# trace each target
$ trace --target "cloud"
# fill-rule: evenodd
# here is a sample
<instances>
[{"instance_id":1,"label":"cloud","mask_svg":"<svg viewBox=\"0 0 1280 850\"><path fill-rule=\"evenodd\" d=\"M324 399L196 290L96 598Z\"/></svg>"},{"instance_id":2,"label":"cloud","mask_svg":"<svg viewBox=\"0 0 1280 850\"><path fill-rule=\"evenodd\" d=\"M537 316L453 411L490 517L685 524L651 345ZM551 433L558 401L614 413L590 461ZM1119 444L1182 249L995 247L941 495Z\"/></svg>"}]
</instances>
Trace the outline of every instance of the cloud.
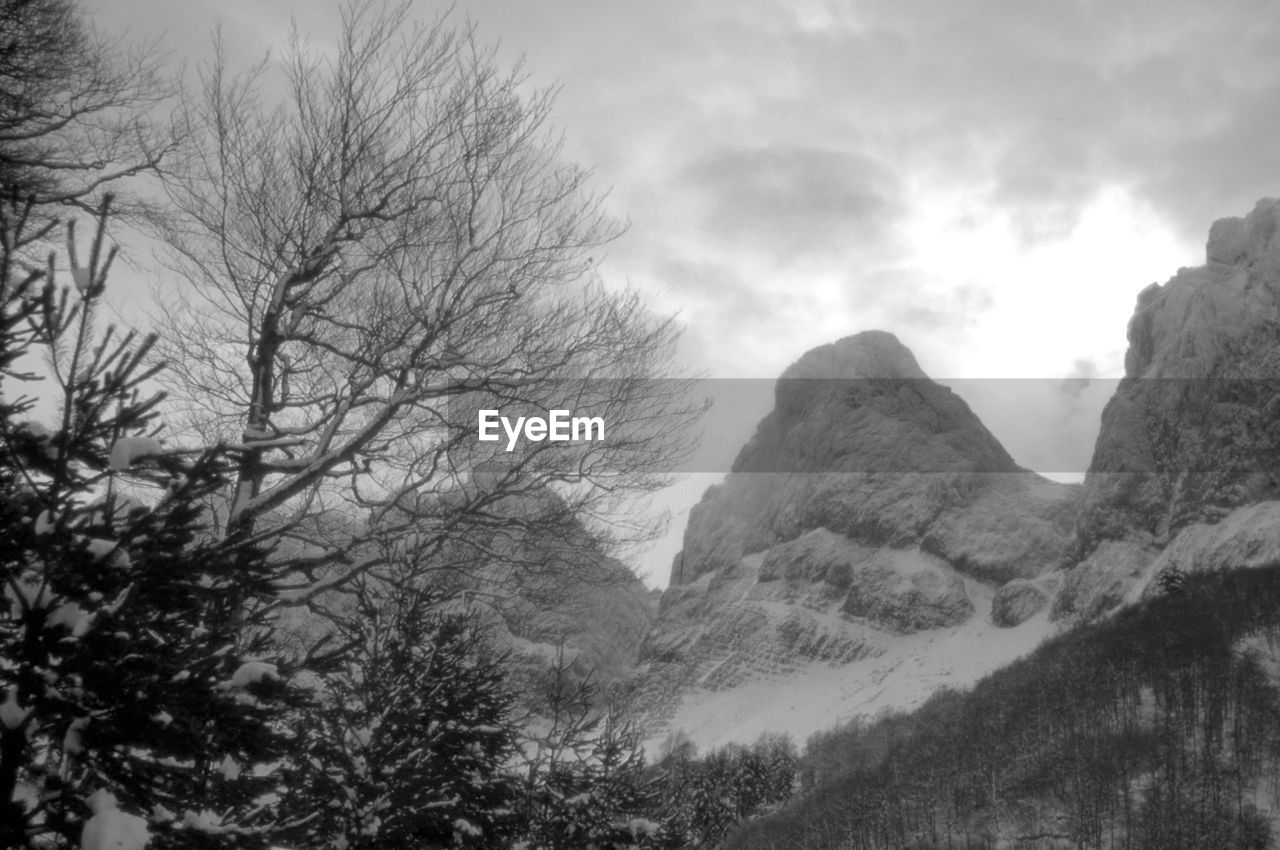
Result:
<instances>
[{"instance_id":1,"label":"cloud","mask_svg":"<svg viewBox=\"0 0 1280 850\"><path fill-rule=\"evenodd\" d=\"M895 194L891 176L866 157L844 151L778 146L749 149L715 149L687 164L677 179L702 196L706 208L701 223L706 232L748 251L766 252L783 263L805 253L841 251L849 242L883 238L900 209L892 199Z\"/></svg>"},{"instance_id":2,"label":"cloud","mask_svg":"<svg viewBox=\"0 0 1280 850\"><path fill-rule=\"evenodd\" d=\"M1060 386L1060 392L1069 399L1079 400L1088 388L1091 381L1100 375L1100 371L1095 363L1089 359L1082 358L1076 360L1070 373L1067 378L1063 380Z\"/></svg>"},{"instance_id":3,"label":"cloud","mask_svg":"<svg viewBox=\"0 0 1280 850\"><path fill-rule=\"evenodd\" d=\"M697 320L712 317L718 321L736 324L760 320L770 315L776 307L775 298L757 281L749 281L733 269L715 262L667 258L656 263L655 274L659 280L680 293L691 319Z\"/></svg>"},{"instance_id":4,"label":"cloud","mask_svg":"<svg viewBox=\"0 0 1280 850\"><path fill-rule=\"evenodd\" d=\"M712 348L734 338L753 348L771 326L778 350L802 351L833 333L883 326L936 345L941 369L964 348L1003 339L1003 331L986 324L979 339L973 322L1010 298L978 269L949 273L935 262L923 273L917 259L931 247L908 230L938 195L962 199L985 220L996 215L1028 252L1072 237L1099 198L1120 190L1147 224L1175 230L1185 245L1201 244L1209 223L1220 215L1245 213L1259 196L1280 192L1280 145L1280 17L1247 0L1200 4L993 2L982 13L942 0L816 4L794 15L781 3L746 0L731 7L688 4L640 27L636 40L604 39L612 60L566 82L565 95L588 94L591 110L565 119L572 134L581 126L618 177L620 207L633 217L626 254L635 280L654 282L669 304L720 304L697 318ZM1126 311L1095 316L1122 342ZM672 275L672 260L700 272ZM1135 291L1153 278L1131 281Z\"/></svg>"},{"instance_id":5,"label":"cloud","mask_svg":"<svg viewBox=\"0 0 1280 850\"><path fill-rule=\"evenodd\" d=\"M879 296L885 303L885 315L889 326L898 329L919 331L921 335L943 333L954 339L958 338L985 313L995 307L995 297L987 286L977 281L952 282L932 280L920 274L906 271L872 273L865 281L879 288Z\"/></svg>"},{"instance_id":6,"label":"cloud","mask_svg":"<svg viewBox=\"0 0 1280 850\"><path fill-rule=\"evenodd\" d=\"M1198 2L1075 4L1011 1L983 4L984 14L944 0L906 4L874 0L857 6L857 26L824 29L800 26L779 33L764 54L748 57L753 80L766 68L792 83L788 98L776 88L755 98L757 131L775 137L809 135L850 154L869 157L894 171L971 187L1001 206L1018 208L1026 220L1028 240L1057 239L1072 229L1075 213L1103 188L1120 183L1167 211L1179 225L1201 235L1212 217L1251 206L1256 197L1275 190L1268 184L1280 163L1280 149L1271 143L1280 127L1280 18L1251 0L1228 0L1208 6Z\"/></svg>"},{"instance_id":7,"label":"cloud","mask_svg":"<svg viewBox=\"0 0 1280 850\"><path fill-rule=\"evenodd\" d=\"M906 229L940 194L964 199L985 218L999 217L1029 249L1069 237L1099 194L1119 187L1162 228L1174 228L1186 244L1201 243L1211 220L1246 213L1258 197L1280 191L1280 15L1258 0L1063 3L1046 0L991 0L980 9L946 0L844 0L693 2L665 7L548 0L549 5L477 0L466 8L484 40L501 40L504 62L526 53L533 84L561 86L555 121L565 129L567 156L597 168L597 186L612 187L611 205L633 228L610 253L611 271L655 296L657 310L682 310L715 347L733 339L766 340L771 327L777 350L802 351L833 334L886 323L961 341L956 332L1008 294L968 273L920 272L921 242ZM247 0L205 0L206 7L230 19L241 39L259 15L263 34L279 32L291 13L318 38L332 32L334 16L291 1L251 15ZM190 17L189 30L180 43L203 43L208 22ZM140 27L164 4L147 0L131 14ZM1102 318L1122 338L1124 316ZM965 299L951 291L966 284L977 297Z\"/></svg>"}]
</instances>

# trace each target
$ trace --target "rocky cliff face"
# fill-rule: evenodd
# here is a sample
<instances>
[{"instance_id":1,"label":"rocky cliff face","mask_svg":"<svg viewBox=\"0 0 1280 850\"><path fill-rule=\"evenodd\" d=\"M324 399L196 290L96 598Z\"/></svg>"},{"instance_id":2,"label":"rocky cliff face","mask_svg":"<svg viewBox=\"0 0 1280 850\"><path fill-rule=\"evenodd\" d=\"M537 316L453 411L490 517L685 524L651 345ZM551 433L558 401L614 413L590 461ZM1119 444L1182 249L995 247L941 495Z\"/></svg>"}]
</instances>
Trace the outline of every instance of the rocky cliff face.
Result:
<instances>
[{"instance_id":1,"label":"rocky cliff face","mask_svg":"<svg viewBox=\"0 0 1280 850\"><path fill-rule=\"evenodd\" d=\"M621 562L608 556L558 496L546 491L504 499L490 510L517 513L525 525L519 528L497 529L490 535L478 534L440 559L454 567L440 574L438 582L455 584L455 594L487 619L499 646L510 651L527 690L537 691L558 655L572 678L591 676L596 683L606 687L633 674L641 645L656 615L656 601L638 577Z\"/></svg>"},{"instance_id":2,"label":"rocky cliff face","mask_svg":"<svg viewBox=\"0 0 1280 850\"><path fill-rule=\"evenodd\" d=\"M441 595L443 609L474 614L485 624L496 649L511 654L508 675L526 699L527 707L536 710L553 664L560 662L571 681L589 677L603 688L634 675L641 645L657 613L657 599L627 565L609 556L564 499L546 488L532 488L491 501L483 519L414 563L414 553L407 553L404 566L414 565ZM337 610L348 603L343 594L333 594L325 602ZM457 496L428 494L417 509L429 512L432 500Z\"/></svg>"},{"instance_id":3,"label":"rocky cliff face","mask_svg":"<svg viewBox=\"0 0 1280 850\"><path fill-rule=\"evenodd\" d=\"M911 353L891 334L870 331L810 351L784 372L775 389L776 405L738 457L724 483L710 489L693 510L657 620L641 651L648 678L641 694L658 726L678 724L682 704L771 681L784 690L789 677L889 658L903 645L969 630L994 633L1032 619L1046 610L1055 584L1036 583L1043 574L1062 566L1073 547L1078 487L1053 483L1019 467L958 395L924 375ZM1026 585L1002 604L993 623L993 597L1011 580ZM935 686L949 681L942 671Z\"/></svg>"},{"instance_id":4,"label":"rocky cliff face","mask_svg":"<svg viewBox=\"0 0 1280 850\"><path fill-rule=\"evenodd\" d=\"M501 601L493 603L499 619L494 623L499 644L507 646L532 678L540 678L561 650L571 674L580 679L589 674L599 684L606 686L633 673L641 645L657 611L643 584L626 566L613 559L602 558L597 569L587 575L527 578L518 590L511 592L509 583L501 585Z\"/></svg>"},{"instance_id":5,"label":"rocky cliff face","mask_svg":"<svg viewBox=\"0 0 1280 850\"><path fill-rule=\"evenodd\" d=\"M1093 617L1145 591L1160 571L1170 566L1195 569L1223 561L1231 551L1238 555L1240 535L1249 537L1256 552L1275 551L1278 538L1241 519L1249 506L1280 497L1276 487L1280 461L1280 202L1264 198L1247 217L1218 220L1210 229L1204 266L1182 269L1164 285L1153 284L1141 292L1129 327L1125 377L1105 410L1085 489L1080 525L1079 563L1070 572L1055 608L1059 616Z\"/></svg>"},{"instance_id":6,"label":"rocky cliff face","mask_svg":"<svg viewBox=\"0 0 1280 850\"><path fill-rule=\"evenodd\" d=\"M775 409L763 419L724 483L711 489L691 512L683 549L672 567L672 586L690 585L703 575L731 570L743 557L796 538L809 529L824 528L870 546L920 547L972 575L999 581L1037 575L1063 557L1065 514L1059 501L1067 490L1022 470L959 397L923 374L911 352L889 333L866 332L810 351L784 372L777 385Z\"/></svg>"}]
</instances>

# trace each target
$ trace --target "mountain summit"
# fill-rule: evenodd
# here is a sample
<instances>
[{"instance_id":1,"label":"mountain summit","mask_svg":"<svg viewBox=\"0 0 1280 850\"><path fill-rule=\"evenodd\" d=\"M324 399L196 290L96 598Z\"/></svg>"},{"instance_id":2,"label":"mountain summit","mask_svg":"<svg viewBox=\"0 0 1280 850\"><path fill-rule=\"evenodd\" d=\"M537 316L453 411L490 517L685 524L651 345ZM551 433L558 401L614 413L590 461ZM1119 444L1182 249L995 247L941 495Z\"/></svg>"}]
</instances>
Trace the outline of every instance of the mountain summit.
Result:
<instances>
[{"instance_id":1,"label":"mountain summit","mask_svg":"<svg viewBox=\"0 0 1280 850\"><path fill-rule=\"evenodd\" d=\"M927 378L910 351L894 335L881 331L868 331L813 349L785 370L775 387L775 408L759 425L757 433L740 454L733 467L733 472L932 472L955 471L1013 472L1022 471L959 396Z\"/></svg>"},{"instance_id":2,"label":"mountain summit","mask_svg":"<svg viewBox=\"0 0 1280 850\"><path fill-rule=\"evenodd\" d=\"M810 722L790 714L790 732L816 731L869 699L898 706L906 693L924 695L953 675L968 676L968 664L927 664L902 677L904 692L891 692L873 685L875 665L898 666L943 636L971 650L984 641L1003 643L999 653L970 652L971 660L995 667L1035 644L1047 623L1047 607L1055 587L1040 576L1059 567L1072 549L1077 486L1056 484L1020 468L961 398L925 374L910 351L890 333L870 330L811 350L785 370L775 386L775 408L763 418L722 484L712 487L693 509L658 617L641 651L649 683L644 689L656 727L683 728L701 742L712 743L770 728L765 703L812 686L813 678L853 682L844 692L815 700ZM755 705L757 710L737 723L711 717L719 704ZM850 665L867 668L864 683Z\"/></svg>"},{"instance_id":3,"label":"mountain summit","mask_svg":"<svg viewBox=\"0 0 1280 850\"><path fill-rule=\"evenodd\" d=\"M993 579L1037 575L1065 554L1068 535L1055 508L1045 507L1069 491L1021 469L960 397L924 375L911 352L890 333L870 330L811 350L784 371L775 388L775 406L739 454L725 483L710 489L691 513L682 551L673 565L671 585L688 585L706 573L732 569L742 557L794 539L809 530L824 528L871 546L919 546L966 572ZM1005 539L997 548L980 550L965 543L963 531L996 505L1006 516L1005 527L1026 532L1020 539Z\"/></svg>"}]
</instances>

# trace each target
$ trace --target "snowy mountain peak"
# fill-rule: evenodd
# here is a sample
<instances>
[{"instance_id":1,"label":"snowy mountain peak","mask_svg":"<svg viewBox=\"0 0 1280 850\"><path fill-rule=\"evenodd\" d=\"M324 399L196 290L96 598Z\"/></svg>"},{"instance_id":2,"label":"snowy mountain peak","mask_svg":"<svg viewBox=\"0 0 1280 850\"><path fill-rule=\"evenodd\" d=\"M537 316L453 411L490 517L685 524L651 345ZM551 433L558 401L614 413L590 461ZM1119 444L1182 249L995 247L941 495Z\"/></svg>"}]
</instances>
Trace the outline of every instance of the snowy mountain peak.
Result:
<instances>
[{"instance_id":1,"label":"snowy mountain peak","mask_svg":"<svg viewBox=\"0 0 1280 850\"><path fill-rule=\"evenodd\" d=\"M775 388L775 408L764 417L723 483L710 489L692 512L657 619L642 648L641 703L648 707L652 732L682 728L701 744L727 741L747 729L777 729L803 735L855 712L855 704L876 709L927 695L931 684L960 684L1011 657L994 646L1029 648L1047 629L1049 594L1020 593L1002 605L998 625L991 617L993 600L1006 582L1033 580L1060 566L1071 550L1078 486L1055 484L1020 468L961 398L923 373L911 352L891 334L873 330L812 349L784 372ZM822 681L846 683L823 688L806 720L753 717L720 730L704 711L736 695L749 704L781 706L788 700L762 700L763 689L810 690ZM974 654L971 665L935 664L918 653L935 653L944 634L971 647L991 645L992 652ZM880 669L921 671L925 680L889 690L850 680Z\"/></svg>"}]
</instances>

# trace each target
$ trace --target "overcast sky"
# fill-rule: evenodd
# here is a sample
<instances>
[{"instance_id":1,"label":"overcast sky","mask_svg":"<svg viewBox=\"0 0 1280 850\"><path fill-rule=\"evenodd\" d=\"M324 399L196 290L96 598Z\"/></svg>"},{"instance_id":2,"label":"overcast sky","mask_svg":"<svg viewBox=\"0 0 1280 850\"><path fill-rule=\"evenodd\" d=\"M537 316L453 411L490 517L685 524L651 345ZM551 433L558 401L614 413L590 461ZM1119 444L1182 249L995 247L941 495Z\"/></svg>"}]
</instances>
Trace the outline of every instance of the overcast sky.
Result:
<instances>
[{"instance_id":1,"label":"overcast sky","mask_svg":"<svg viewBox=\"0 0 1280 850\"><path fill-rule=\"evenodd\" d=\"M459 0L455 15L473 18L483 38L501 42L504 62L524 56L534 83L559 86L556 120L565 132L567 156L594 167L598 186L630 228L611 250L603 270L609 280L645 291L656 312L677 312L686 328L682 358L713 377L772 378L809 348L867 328L891 330L914 351L927 374L945 379L1052 379L1121 376L1126 324L1139 289L1203 260L1204 238L1213 219L1246 213L1260 197L1280 194L1280 5L1271 0L1045 1L877 0L873 2L642 2ZM215 21L222 19L227 40L247 58L281 48L292 15L319 44L335 31L336 4L263 0L98 0L101 24L160 39L181 58L199 59ZM969 400L1017 460L1048 472L1078 472L1087 461L1104 393L1048 392L1034 417L976 393ZM658 580L678 544L672 540L641 563ZM1058 455L1043 455L1045 421L1061 427ZM445 6L424 0L416 5L425 19ZM741 442L758 415L724 437ZM676 509L688 508L692 484L676 498Z\"/></svg>"}]
</instances>

